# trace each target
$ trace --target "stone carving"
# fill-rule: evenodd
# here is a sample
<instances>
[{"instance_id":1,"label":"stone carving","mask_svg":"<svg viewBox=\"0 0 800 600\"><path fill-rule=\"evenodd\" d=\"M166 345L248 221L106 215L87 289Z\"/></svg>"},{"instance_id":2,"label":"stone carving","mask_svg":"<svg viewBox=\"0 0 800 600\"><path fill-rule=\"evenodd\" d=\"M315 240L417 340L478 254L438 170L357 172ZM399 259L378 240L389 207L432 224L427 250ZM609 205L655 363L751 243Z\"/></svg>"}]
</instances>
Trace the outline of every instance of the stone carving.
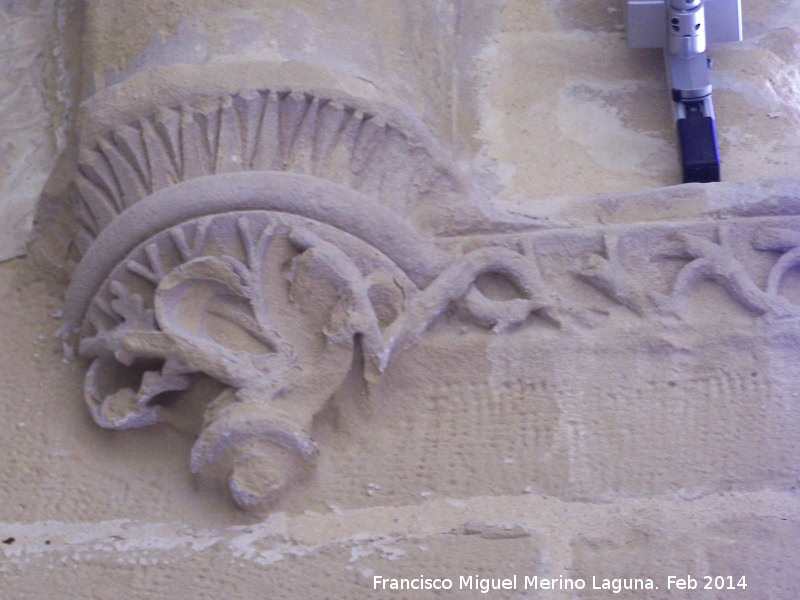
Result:
<instances>
[{"instance_id":1,"label":"stone carving","mask_svg":"<svg viewBox=\"0 0 800 600\"><path fill-rule=\"evenodd\" d=\"M186 180L209 175L250 171L283 171L320 177L372 196L408 219L431 196L442 202L449 193L463 193L464 184L457 172L442 159L436 145L422 125L406 114L338 94L274 89L252 90L195 104L163 108L115 130L100 138L93 147L82 148L75 177L67 192L78 224L76 243L82 256L96 236L125 209L157 191Z\"/></svg>"},{"instance_id":2,"label":"stone carving","mask_svg":"<svg viewBox=\"0 0 800 600\"><path fill-rule=\"evenodd\" d=\"M650 257L650 262L658 262L669 258L686 260L671 284L668 295L652 288L647 280L630 275L624 268L619 249L621 242L619 234L605 234L603 238L606 257L599 253L585 255L577 275L641 317L651 314L669 314L682 315L686 313L692 290L702 280L713 280L725 288L733 300L757 314L777 318L800 317L800 307L780 295L780 282L790 270L800 265L800 235L796 230L758 225L751 233L751 247L761 251L786 252L770 269L765 290L759 287L745 264L737 256L731 240L733 224L715 227L718 243L692 231L691 225L680 232L670 232L663 236L662 243Z\"/></svg>"},{"instance_id":3,"label":"stone carving","mask_svg":"<svg viewBox=\"0 0 800 600\"><path fill-rule=\"evenodd\" d=\"M666 300L658 297L658 293L646 288L643 281L637 281L625 270L620 254L620 238L618 234L606 234L602 237L606 256L598 253L593 253L583 257L581 268L576 274L606 294L620 304L627 307L639 316L656 309L660 305Z\"/></svg>"},{"instance_id":4,"label":"stone carving","mask_svg":"<svg viewBox=\"0 0 800 600\"><path fill-rule=\"evenodd\" d=\"M370 366L379 372L389 355L381 325L389 333L413 285L396 266L367 248L357 252L360 268L335 245L321 238L337 239L336 232L313 233L323 227L319 222L268 211L246 211L201 217L162 231L136 247L111 273L92 300L79 349L82 356L94 359L85 379L86 398L97 424L119 430L158 422L158 395L188 388L191 374L203 373L230 387L206 409L206 422L191 457L191 469L205 477L226 477L236 500L246 506L270 500L288 483L284 478L298 470L285 461L311 459L317 450L307 431L312 418L338 386L350 367L355 335L361 335ZM359 248L356 241L341 243Z\"/></svg>"},{"instance_id":5,"label":"stone carving","mask_svg":"<svg viewBox=\"0 0 800 600\"><path fill-rule=\"evenodd\" d=\"M555 291L540 276L531 247L523 253L501 246L476 248L459 257L450 256L365 196L306 176L277 173L248 173L197 179L160 191L134 205L101 233L76 272L68 297L66 320L80 336L79 354L92 360L85 382L86 400L97 424L120 430L158 422L161 396L189 388L194 374L203 373L228 387L207 405L204 427L193 449L190 466L203 479L226 482L240 506L262 505L274 499L307 469L317 450L308 432L314 419L349 371L356 342L364 357L366 379L380 376L396 346L411 345L442 312L457 304L462 315L478 325L501 330L523 322L531 313L540 312L555 321L590 325L594 315ZM508 301L488 299L472 284L486 273L503 275L519 290L519 297ZM236 197L226 206L218 197L232 189ZM158 208L157 219L141 220ZM324 215L338 227L319 221ZM382 227L372 234L374 222Z\"/></svg>"},{"instance_id":6,"label":"stone carving","mask_svg":"<svg viewBox=\"0 0 800 600\"><path fill-rule=\"evenodd\" d=\"M684 309L689 297L692 287L702 279L711 279L719 283L743 306L757 313L779 317L800 316L800 307L795 306L778 296L776 285L774 290L763 291L756 285L747 269L736 257L729 238L731 234L730 227L722 225L718 229L719 244L699 236L688 233L677 234L675 241L679 244L674 256L692 259L681 270L674 282L671 297L678 309Z\"/></svg>"},{"instance_id":7,"label":"stone carving","mask_svg":"<svg viewBox=\"0 0 800 600\"><path fill-rule=\"evenodd\" d=\"M781 284L785 276L793 269L800 266L800 232L794 230L777 227L763 227L756 232L754 247L760 250L781 252L782 256L778 259L770 270L765 291L770 296L776 296L780 294Z\"/></svg>"},{"instance_id":8,"label":"stone carving","mask_svg":"<svg viewBox=\"0 0 800 600\"><path fill-rule=\"evenodd\" d=\"M207 105L167 109L109 134L92 151L84 151L71 191L80 230L81 261L72 279L65 304L65 335L77 335L80 355L92 361L85 378L85 398L95 422L106 428L125 429L159 423L164 405L209 377L219 385L206 393L203 424L188 462L201 481L226 486L242 507L267 507L297 481L311 474L319 450L311 434L314 420L340 388L354 365L364 365L361 375L369 384L381 377L396 352L410 351L437 319L474 327L490 335L525 329L536 319L577 332L604 326L609 317L647 319L686 319L693 289L704 279L721 284L735 301L756 314L777 318L800 317L800 307L781 295L781 284L788 272L800 265L800 238L794 218L742 217L717 226L703 222L581 229L555 228L483 235L435 236L426 228L421 207L466 189L455 169L440 159L424 131L398 127L377 113L310 93L257 91L238 94ZM769 270L763 290L742 251L782 253Z\"/></svg>"}]
</instances>

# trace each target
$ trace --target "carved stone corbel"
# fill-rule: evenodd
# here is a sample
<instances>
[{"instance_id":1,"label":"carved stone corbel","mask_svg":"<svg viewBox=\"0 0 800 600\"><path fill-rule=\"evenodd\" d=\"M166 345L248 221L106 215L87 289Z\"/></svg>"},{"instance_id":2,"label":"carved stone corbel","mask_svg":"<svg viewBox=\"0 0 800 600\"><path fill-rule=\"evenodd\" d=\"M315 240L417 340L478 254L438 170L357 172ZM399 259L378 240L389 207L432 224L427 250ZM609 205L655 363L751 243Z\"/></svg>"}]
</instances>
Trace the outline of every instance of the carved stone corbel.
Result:
<instances>
[{"instance_id":1,"label":"carved stone corbel","mask_svg":"<svg viewBox=\"0 0 800 600\"><path fill-rule=\"evenodd\" d=\"M379 370L388 358L378 315L401 315L414 284L406 274L371 244L370 227L382 225L379 247L397 240L419 238L401 221L391 219L386 209L355 192L305 176L276 173L243 173L193 180L164 189L132 206L105 229L81 261L68 293L65 316L71 330L78 332L80 356L92 359L85 383L86 400L98 425L120 429L157 423L159 394L188 388L193 373L203 373L230 388L208 406L205 425L191 458L192 470L207 478L225 462L231 491L240 505L258 504L273 498L285 485L292 470L283 455L310 461L317 450L307 431L313 418L336 389L350 366L355 335L363 335L365 351ZM311 218L327 216L333 225ZM258 462L258 476L251 473Z\"/></svg>"},{"instance_id":2,"label":"carved stone corbel","mask_svg":"<svg viewBox=\"0 0 800 600\"><path fill-rule=\"evenodd\" d=\"M531 312L544 311L557 320L576 314L574 307L540 280L533 255L502 248L477 249L458 259L413 227L426 212L425 206L461 189L457 172L441 160L425 132L388 122L376 109L308 93L254 91L231 96L209 106L162 110L103 136L94 148L84 149L69 193L75 210L77 245L81 258L66 295L64 335L76 336L80 356L91 361L85 380L85 398L94 420L104 428L127 429L160 422L162 398L189 389L199 373L224 385L224 391L208 401L202 430L192 451L189 467L203 480L223 483L242 507L266 506L308 471L318 450L309 432L313 418L337 390L351 366L356 344L364 356L365 378L379 377L396 346L413 342L439 314L456 302L479 324L500 329L523 321ZM523 291L519 300L503 304L483 297L472 285L485 272L501 272Z\"/></svg>"},{"instance_id":3,"label":"carved stone corbel","mask_svg":"<svg viewBox=\"0 0 800 600\"><path fill-rule=\"evenodd\" d=\"M318 448L311 433L314 421L356 365L363 365L363 379L376 383L398 352L411 351L438 318L472 326L486 336L527 329L536 318L576 335L605 326L645 327L654 319L658 328L680 333L691 329L690 307L695 288L706 279L715 282L758 319L800 318L800 307L781 294L782 280L800 264L800 224L797 216L735 216L722 223L707 219L580 228L517 226L511 233L500 224L474 222L477 235L437 235L428 219L432 214L448 215L461 202L467 212L476 210L466 194L469 186L440 153L424 131L390 119L377 107L298 91L240 93L205 105L162 110L108 134L84 152L69 192L74 208L79 262L66 295L64 335L76 340L80 356L90 361L85 380L85 398L94 420L104 428L123 429L150 425L163 419L163 404L208 377L219 384L204 400L204 419L188 463L199 480L226 487L242 508L267 507L313 470ZM745 257L764 251L781 254L765 274L762 263ZM503 297L484 293L479 282L487 276L508 291Z\"/></svg>"},{"instance_id":4,"label":"carved stone corbel","mask_svg":"<svg viewBox=\"0 0 800 600\"><path fill-rule=\"evenodd\" d=\"M97 424L116 429L146 426L159 421L159 394L187 389L194 373L202 373L229 387L208 405L203 429L192 452L191 469L203 478L224 479L240 506L260 505L275 498L292 481L298 462L311 462L317 450L309 434L311 421L338 388L351 365L356 337L360 338L368 379L384 371L394 348L421 336L431 322L454 302L460 302L478 324L501 328L524 321L531 312L543 311L555 319L580 317L581 311L543 282L532 257L501 247L479 248L459 258L450 256L372 199L337 185L301 175L253 172L206 177L178 184L151 195L126 210L99 235L79 266L68 292L65 317L69 330L78 334L80 356L93 360L85 380L86 401ZM472 284L486 272L505 274L523 293L517 301L503 302L484 298Z\"/></svg>"}]
</instances>

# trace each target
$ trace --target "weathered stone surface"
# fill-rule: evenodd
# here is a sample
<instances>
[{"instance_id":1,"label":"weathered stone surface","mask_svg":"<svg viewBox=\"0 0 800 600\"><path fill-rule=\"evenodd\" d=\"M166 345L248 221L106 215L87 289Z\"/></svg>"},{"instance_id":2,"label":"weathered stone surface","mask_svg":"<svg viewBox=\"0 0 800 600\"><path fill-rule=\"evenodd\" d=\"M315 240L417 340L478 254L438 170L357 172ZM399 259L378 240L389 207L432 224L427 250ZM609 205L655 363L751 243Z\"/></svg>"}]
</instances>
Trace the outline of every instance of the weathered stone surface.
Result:
<instances>
[{"instance_id":1,"label":"weathered stone surface","mask_svg":"<svg viewBox=\"0 0 800 600\"><path fill-rule=\"evenodd\" d=\"M243 507L273 503L298 484L301 504L333 501L358 507L360 486L411 480L441 494L513 493L525 489L572 499L604 499L616 494L699 494L764 485L785 487L797 479L797 419L783 416L793 397L784 372L797 346L796 322L800 311L791 274L800 237L791 203L779 215L759 196L720 220L698 215L682 222L658 221L592 228L557 227L511 234L438 238L422 235L390 208L340 186L304 175L253 172L200 178L177 184L136 202L107 225L87 251L67 293L65 333L80 335L80 355L94 360L85 383L86 400L98 425L121 430L161 421L161 393L170 392L173 405L199 372L228 387L230 393L206 397L206 420L192 454L192 472L215 474ZM350 454L354 447L381 448L388 460L377 461L366 451L364 463L319 451L314 430L327 437L342 429L350 434L330 443ZM324 465L317 476L288 474L297 466L284 453ZM252 445L284 448L272 459ZM400 487L392 492L406 498L416 491Z\"/></svg>"},{"instance_id":2,"label":"weathered stone surface","mask_svg":"<svg viewBox=\"0 0 800 600\"><path fill-rule=\"evenodd\" d=\"M0 261L24 254L39 196L54 165L57 148L56 137L60 134L63 148L64 131L55 118L60 111L54 92L66 88L65 82L45 81L51 62L57 68L61 45L51 42L55 32L57 11L53 0L30 2L3 2L0 6L0 113L0 224ZM62 71L61 78L68 76Z\"/></svg>"},{"instance_id":3,"label":"weathered stone surface","mask_svg":"<svg viewBox=\"0 0 800 600\"><path fill-rule=\"evenodd\" d=\"M211 598L221 594L264 595L276 598L294 598L300 589L309 598L367 597L552 598L559 600L605 597L640 598L690 598L708 591L667 590L670 575L683 578L691 574L703 587L707 574L722 572L744 575L747 587L715 594L724 598L792 598L800 585L792 566L797 560L796 536L798 519L796 493L717 494L694 500L620 500L602 504L567 503L538 496L484 497L467 500L426 500L423 505L326 512L292 516L276 515L261 523L215 528L122 520L87 523L42 522L26 524L0 523L0 532L9 543L3 544L6 590L20 598L33 598L36 591L58 585L64 594L76 591L87 581L99 581L96 597L114 599L134 593L156 599L188 594ZM382 590L384 579L420 580L451 579L452 591ZM621 579L651 579L658 590L629 592L591 589ZM491 589L507 580L509 589Z\"/></svg>"},{"instance_id":4,"label":"weathered stone surface","mask_svg":"<svg viewBox=\"0 0 800 600\"><path fill-rule=\"evenodd\" d=\"M448 595L374 589L374 577L474 579L473 589L453 591L451 597L542 598L696 598L684 589L667 590L669 578L746 577L747 589L713 591L719 598L797 598L799 453L796 356L800 341L800 184L795 177L751 179L796 173L791 126L796 120L796 5L773 1L745 8L748 42L716 52L715 87L725 176L727 184L671 186L675 162L660 63L625 49L614 8L585 2L273 3L255 6L209 0L124 6L89 0L82 23L83 100L68 147L43 194L33 260L0 265L0 336L6 349L1 380L0 581L3 597L82 596L89 584L95 597L442 597ZM596 581L647 580L659 590L592 590ZM62 306L63 288L42 276L45 264L72 280ZM517 576L517 589L481 592L477 587ZM535 589L525 578L557 582ZM560 585L585 579L584 590Z\"/></svg>"},{"instance_id":5,"label":"weathered stone surface","mask_svg":"<svg viewBox=\"0 0 800 600\"><path fill-rule=\"evenodd\" d=\"M695 530L688 528L686 523L665 529L659 528L649 515L643 519L633 516L627 524L604 536L582 536L574 542L572 573L587 580L587 590L576 598L604 598L617 587L621 590L614 595L620 598L692 598L702 594L717 598L791 598L800 591L800 577L796 574L798 524L785 513L778 512L769 516L687 515ZM648 578L658 590L642 591ZM603 589L603 579L608 579L611 590Z\"/></svg>"}]
</instances>

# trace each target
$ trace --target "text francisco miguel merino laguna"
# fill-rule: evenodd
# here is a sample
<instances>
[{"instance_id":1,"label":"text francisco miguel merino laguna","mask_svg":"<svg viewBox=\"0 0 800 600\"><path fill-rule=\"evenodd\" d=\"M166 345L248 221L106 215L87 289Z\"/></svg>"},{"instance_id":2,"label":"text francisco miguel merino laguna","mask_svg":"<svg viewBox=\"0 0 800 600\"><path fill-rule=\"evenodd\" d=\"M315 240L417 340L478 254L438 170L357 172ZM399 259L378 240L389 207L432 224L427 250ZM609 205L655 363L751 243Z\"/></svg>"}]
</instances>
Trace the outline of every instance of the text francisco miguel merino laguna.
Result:
<instances>
[{"instance_id":1,"label":"text francisco miguel merino laguna","mask_svg":"<svg viewBox=\"0 0 800 600\"><path fill-rule=\"evenodd\" d=\"M482 577L478 575L461 575L458 579L444 578L433 578L422 575L412 578L387 578L376 574L373 578L373 589L390 591L399 590L478 590L484 594L494 590L541 589L546 590L581 590L585 589L606 590L616 594L624 590L647 590L658 589L651 578L601 578L593 576L591 580L591 587L587 587L587 580L580 578L569 578L562 576L555 578L541 578L537 576L525 576L519 578L515 575L503 578ZM517 584L523 585L520 589Z\"/></svg>"}]
</instances>

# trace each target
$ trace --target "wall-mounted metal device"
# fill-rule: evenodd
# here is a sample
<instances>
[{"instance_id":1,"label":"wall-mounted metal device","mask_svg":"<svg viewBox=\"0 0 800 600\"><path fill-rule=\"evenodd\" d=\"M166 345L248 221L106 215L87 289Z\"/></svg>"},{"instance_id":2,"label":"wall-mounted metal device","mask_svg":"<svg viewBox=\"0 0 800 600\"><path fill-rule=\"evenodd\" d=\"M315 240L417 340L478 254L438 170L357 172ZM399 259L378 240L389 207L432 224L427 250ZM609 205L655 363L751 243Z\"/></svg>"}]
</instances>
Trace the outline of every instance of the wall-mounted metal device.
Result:
<instances>
[{"instance_id":1,"label":"wall-mounted metal device","mask_svg":"<svg viewBox=\"0 0 800 600\"><path fill-rule=\"evenodd\" d=\"M710 61L706 55L706 44L742 41L741 0L626 0L626 33L628 48L663 48L678 138L684 182L711 182L720 180L720 165L711 95L712 89L709 73Z\"/></svg>"}]
</instances>

